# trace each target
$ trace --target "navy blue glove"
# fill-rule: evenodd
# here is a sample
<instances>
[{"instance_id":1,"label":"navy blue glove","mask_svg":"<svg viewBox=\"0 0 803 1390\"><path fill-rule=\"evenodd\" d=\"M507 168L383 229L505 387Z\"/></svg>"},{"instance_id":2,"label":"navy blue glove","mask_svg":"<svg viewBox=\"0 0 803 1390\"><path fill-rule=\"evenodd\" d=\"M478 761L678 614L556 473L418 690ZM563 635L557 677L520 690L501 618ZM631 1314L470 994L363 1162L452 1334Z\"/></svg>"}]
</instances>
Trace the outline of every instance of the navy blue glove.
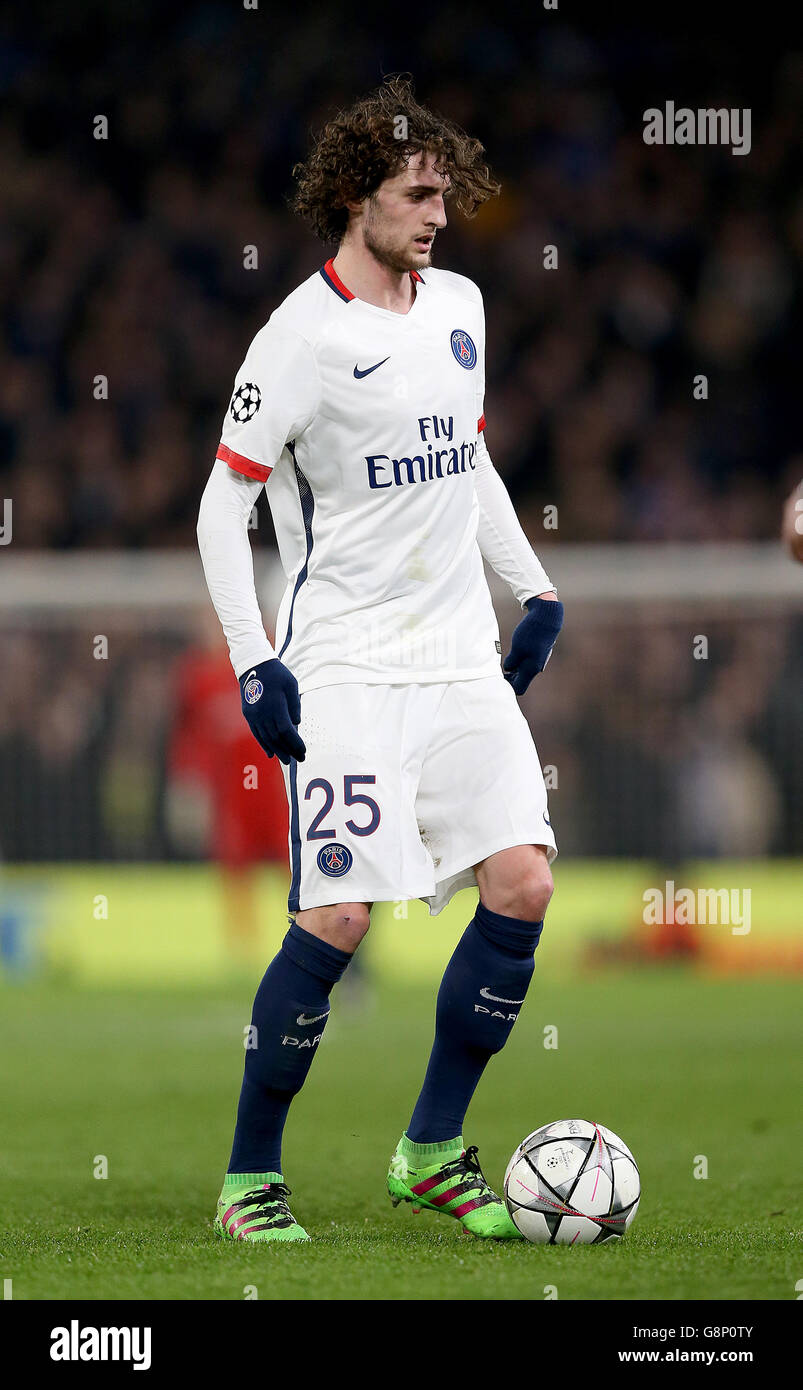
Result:
<instances>
[{"instance_id":1,"label":"navy blue glove","mask_svg":"<svg viewBox=\"0 0 803 1390\"><path fill-rule=\"evenodd\" d=\"M503 663L504 676L511 684L516 694L521 695L526 691L533 678L545 668L563 621L563 604L559 601L534 597L526 601L527 612L514 629L511 642L511 648Z\"/></svg>"},{"instance_id":2,"label":"navy blue glove","mask_svg":"<svg viewBox=\"0 0 803 1390\"><path fill-rule=\"evenodd\" d=\"M306 752L305 745L297 730L301 717L301 705L297 681L290 670L277 658L260 663L240 678L243 713L255 738L270 758L276 755L282 763L290 765L291 757L303 762Z\"/></svg>"}]
</instances>

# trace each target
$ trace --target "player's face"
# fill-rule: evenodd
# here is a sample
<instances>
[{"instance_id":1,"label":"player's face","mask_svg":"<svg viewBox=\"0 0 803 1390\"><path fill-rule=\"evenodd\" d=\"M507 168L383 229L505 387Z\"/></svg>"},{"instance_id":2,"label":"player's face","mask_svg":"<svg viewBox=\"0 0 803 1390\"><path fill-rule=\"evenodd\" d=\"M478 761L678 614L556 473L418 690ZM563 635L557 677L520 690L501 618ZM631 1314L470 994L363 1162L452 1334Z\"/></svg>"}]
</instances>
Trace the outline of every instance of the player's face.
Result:
<instances>
[{"instance_id":1,"label":"player's face","mask_svg":"<svg viewBox=\"0 0 803 1390\"><path fill-rule=\"evenodd\" d=\"M436 232L447 225L444 196L449 184L448 176L434 172L435 155L422 152L413 155L409 163L397 174L383 182L375 194L365 202L362 220L362 230L365 246L379 262L400 273L429 266L432 262L432 248Z\"/></svg>"}]
</instances>

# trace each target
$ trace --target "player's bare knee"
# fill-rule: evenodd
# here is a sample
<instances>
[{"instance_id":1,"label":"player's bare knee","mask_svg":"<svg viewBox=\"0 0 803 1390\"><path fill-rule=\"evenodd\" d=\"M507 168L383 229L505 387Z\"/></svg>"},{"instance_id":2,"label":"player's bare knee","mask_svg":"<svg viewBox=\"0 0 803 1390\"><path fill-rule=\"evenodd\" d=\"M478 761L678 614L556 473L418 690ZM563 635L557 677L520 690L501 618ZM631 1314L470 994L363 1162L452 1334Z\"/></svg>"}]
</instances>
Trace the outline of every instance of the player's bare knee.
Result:
<instances>
[{"instance_id":1,"label":"player's bare knee","mask_svg":"<svg viewBox=\"0 0 803 1390\"><path fill-rule=\"evenodd\" d=\"M370 927L370 909L367 903L344 903L299 911L296 916L299 926L339 949L350 953L354 952Z\"/></svg>"},{"instance_id":2,"label":"player's bare knee","mask_svg":"<svg viewBox=\"0 0 803 1390\"><path fill-rule=\"evenodd\" d=\"M541 874L532 889L529 897L527 919L535 921L543 921L554 890L554 884L551 873L548 868Z\"/></svg>"},{"instance_id":3,"label":"player's bare knee","mask_svg":"<svg viewBox=\"0 0 803 1390\"><path fill-rule=\"evenodd\" d=\"M355 949L367 932L370 926L370 911L368 905L364 903L348 903L339 905L331 910L335 914L334 921L338 931L344 939L353 940L353 947L346 947L342 949Z\"/></svg>"},{"instance_id":4,"label":"player's bare knee","mask_svg":"<svg viewBox=\"0 0 803 1390\"><path fill-rule=\"evenodd\" d=\"M521 920L536 922L543 921L554 889L554 884L548 865L543 864L515 885L511 892L511 904L507 914Z\"/></svg>"}]
</instances>

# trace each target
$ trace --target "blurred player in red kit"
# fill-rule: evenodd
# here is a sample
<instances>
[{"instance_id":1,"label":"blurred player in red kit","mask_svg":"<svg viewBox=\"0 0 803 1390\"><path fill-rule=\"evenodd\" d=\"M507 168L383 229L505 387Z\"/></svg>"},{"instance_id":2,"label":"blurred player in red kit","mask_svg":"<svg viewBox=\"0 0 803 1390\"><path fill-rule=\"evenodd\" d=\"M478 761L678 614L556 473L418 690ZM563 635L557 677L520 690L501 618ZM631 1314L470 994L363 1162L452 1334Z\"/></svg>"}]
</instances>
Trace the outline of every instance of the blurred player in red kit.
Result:
<instances>
[{"instance_id":1,"label":"blurred player in red kit","mask_svg":"<svg viewBox=\"0 0 803 1390\"><path fill-rule=\"evenodd\" d=\"M243 720L237 683L233 682L228 652L214 615L204 615L198 630L199 641L183 653L175 669L175 715L168 746L169 818L175 839L201 839L207 856L221 865L226 946L247 954L256 940L257 912L254 869L268 861L286 866L288 849L288 809L280 763L267 757Z\"/></svg>"}]
</instances>

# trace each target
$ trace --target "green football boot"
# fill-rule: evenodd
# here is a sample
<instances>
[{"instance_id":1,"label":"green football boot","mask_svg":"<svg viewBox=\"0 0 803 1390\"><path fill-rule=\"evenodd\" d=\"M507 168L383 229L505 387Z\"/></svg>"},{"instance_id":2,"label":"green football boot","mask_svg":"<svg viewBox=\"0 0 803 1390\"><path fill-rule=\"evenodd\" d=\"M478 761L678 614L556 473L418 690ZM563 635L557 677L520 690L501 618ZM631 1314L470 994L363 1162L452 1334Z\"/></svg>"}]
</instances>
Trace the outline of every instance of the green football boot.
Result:
<instances>
[{"instance_id":1,"label":"green football boot","mask_svg":"<svg viewBox=\"0 0 803 1390\"><path fill-rule=\"evenodd\" d=\"M310 1237L294 1218L286 1201L291 1194L281 1175L276 1173L252 1174L226 1174L214 1221L214 1228L218 1235L228 1239L258 1242L279 1241L308 1241Z\"/></svg>"},{"instance_id":2,"label":"green football boot","mask_svg":"<svg viewBox=\"0 0 803 1390\"><path fill-rule=\"evenodd\" d=\"M464 1150L461 1136L445 1144L415 1144L404 1133L390 1162L387 1181L388 1192L395 1207L402 1201L413 1204L414 1213L426 1208L457 1218L464 1231L475 1236L500 1239L523 1239L512 1221L503 1200L489 1187L478 1162L476 1145Z\"/></svg>"}]
</instances>

